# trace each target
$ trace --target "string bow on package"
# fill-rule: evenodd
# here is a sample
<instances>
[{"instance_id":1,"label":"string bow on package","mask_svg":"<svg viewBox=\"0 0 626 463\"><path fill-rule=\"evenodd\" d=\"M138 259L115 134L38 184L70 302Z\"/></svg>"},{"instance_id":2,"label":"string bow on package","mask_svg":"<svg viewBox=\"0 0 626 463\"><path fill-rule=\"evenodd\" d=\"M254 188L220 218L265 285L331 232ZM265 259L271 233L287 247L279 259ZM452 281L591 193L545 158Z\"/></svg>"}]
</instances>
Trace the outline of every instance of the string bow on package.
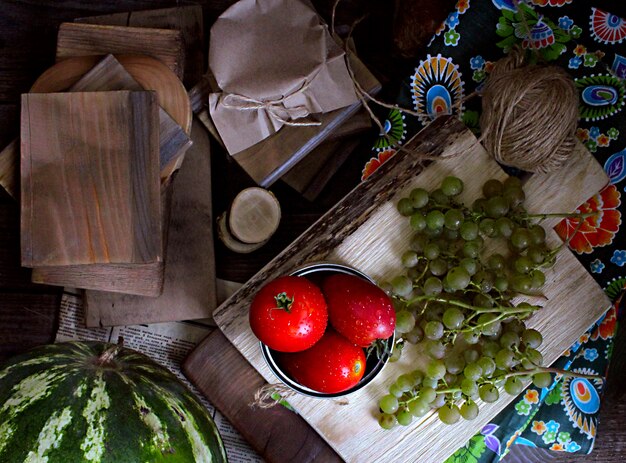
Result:
<instances>
[{"instance_id":1,"label":"string bow on package","mask_svg":"<svg viewBox=\"0 0 626 463\"><path fill-rule=\"evenodd\" d=\"M233 155L252 146L275 133L285 125L303 126L317 124L314 114L325 113L356 103L358 99L345 63L344 51L334 40L309 1L305 0L240 0L221 15L211 29L209 56L209 65L221 91L209 95L209 109L214 123L229 153Z\"/></svg>"}]
</instances>

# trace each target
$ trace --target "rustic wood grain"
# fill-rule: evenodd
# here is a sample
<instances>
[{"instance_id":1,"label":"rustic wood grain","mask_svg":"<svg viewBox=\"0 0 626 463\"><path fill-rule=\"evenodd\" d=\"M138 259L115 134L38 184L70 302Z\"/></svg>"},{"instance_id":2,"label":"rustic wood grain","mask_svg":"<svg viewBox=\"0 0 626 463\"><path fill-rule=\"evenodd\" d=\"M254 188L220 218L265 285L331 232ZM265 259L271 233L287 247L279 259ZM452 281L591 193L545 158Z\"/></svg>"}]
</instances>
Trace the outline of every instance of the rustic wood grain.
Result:
<instances>
[{"instance_id":1,"label":"rustic wood grain","mask_svg":"<svg viewBox=\"0 0 626 463\"><path fill-rule=\"evenodd\" d=\"M163 29L173 29L181 32L185 55L185 61L183 82L188 89L197 83L204 73L206 65L204 54L204 29L202 7L198 5L184 5L171 8L137 11L131 11L98 16L93 16L75 19L74 21L80 23L119 26L144 27Z\"/></svg>"},{"instance_id":2,"label":"rustic wood grain","mask_svg":"<svg viewBox=\"0 0 626 463\"><path fill-rule=\"evenodd\" d=\"M247 310L252 296L261 285L303 263L326 259L355 266L377 280L388 279L401 270L400 255L406 249L411 233L407 221L394 210L396 201L416 186L435 187L445 175L457 175L465 180L466 186L461 201L477 197L483 181L489 178L506 178L505 174L477 142L473 135L458 122L450 119L445 122L436 122L423 131L410 146L419 152L453 154L465 154L431 164L420 176L414 178L418 157L403 153L359 186L301 237L253 278L228 301L217 309L214 318L225 334L268 381L276 381L260 354L258 342L250 330L247 319ZM381 430L372 416L376 411L376 399L385 393L387 384L401 373L414 368L416 356L408 352L400 361L389 365L372 384L351 396L349 407L298 395L289 401L309 423L348 461L357 461L364 452L377 461L408 460L417 453L427 461L441 461L466 442L478 429L507 405L512 397L503 397L496 404L482 404L480 417L466 427L456 426L454 435L431 414L410 426L390 433ZM545 339L542 354L549 365L610 305L603 292L568 249L560 251L554 271L548 274L545 292L549 299L549 308L538 312L529 321L530 325L541 328ZM528 207L531 212L574 209L579 203L606 184L607 178L600 167L590 171L588 162L567 165L575 179L582 178L590 181L569 184L556 177L534 177L528 189ZM571 316L572 306L579 307L575 321ZM440 446L429 445L435 440L447 442ZM553 245L558 239L553 232L550 238ZM405 442L411 435L411 444Z\"/></svg>"},{"instance_id":3,"label":"rustic wood grain","mask_svg":"<svg viewBox=\"0 0 626 463\"><path fill-rule=\"evenodd\" d=\"M191 126L191 110L190 103L184 88L176 76L164 64L152 58L138 55L118 55L116 58L128 73L146 90L156 91L161 106L168 115L188 134ZM91 69L97 64L100 58L96 56L86 56L77 58L70 58L54 65L39 77L31 89L31 93L47 93L65 91L74 85ZM19 193L19 176L18 172L19 156L19 142L13 141L0 152L0 184L12 197L17 198ZM178 168L182 158L175 158L179 160L164 170L164 174ZM167 139L171 136L171 142L183 137L176 130L176 134L164 135Z\"/></svg>"},{"instance_id":4,"label":"rustic wood grain","mask_svg":"<svg viewBox=\"0 0 626 463\"><path fill-rule=\"evenodd\" d=\"M213 217L211 199L210 141L207 132L196 122L192 131L193 145L187 154L185 162L173 180L173 190L165 264L165 278L162 294L156 298L151 298L97 291L85 291L85 308L86 326L91 327L139 324L205 318L210 318L216 306L215 265L213 245Z\"/></svg>"},{"instance_id":5,"label":"rustic wood grain","mask_svg":"<svg viewBox=\"0 0 626 463\"><path fill-rule=\"evenodd\" d=\"M106 263L146 263L162 261L160 195L158 167L158 106L154 92L89 92L41 94L24 94L22 103L21 164L21 179L22 225L21 230L22 264L28 267L52 265Z\"/></svg>"},{"instance_id":6,"label":"rustic wood grain","mask_svg":"<svg viewBox=\"0 0 626 463\"><path fill-rule=\"evenodd\" d=\"M63 23L59 28L56 57L57 61L72 57L123 53L145 55L159 60L167 66L181 79L183 78L184 64L184 45L181 31L176 30L136 27L127 27L87 24L72 23Z\"/></svg>"},{"instance_id":7,"label":"rustic wood grain","mask_svg":"<svg viewBox=\"0 0 626 463\"><path fill-rule=\"evenodd\" d=\"M258 185L267 188L293 167L325 139L358 111L361 106L361 102L319 115L320 126L284 126L278 132L264 140L234 155L233 158ZM380 89L380 83L354 54L350 58L356 78L364 89L371 94L376 94ZM258 161L263 158L263 162Z\"/></svg>"},{"instance_id":8,"label":"rustic wood grain","mask_svg":"<svg viewBox=\"0 0 626 463\"><path fill-rule=\"evenodd\" d=\"M183 373L191 379L195 386L206 394L214 405L233 423L255 450L268 462L333 463L342 461L329 445L298 415L281 406L270 409L251 407L256 391L265 384L265 380L255 371L219 330L215 330L202 342L201 347L193 351L183 364ZM226 378L237 378L236 381L225 381Z\"/></svg>"}]
</instances>

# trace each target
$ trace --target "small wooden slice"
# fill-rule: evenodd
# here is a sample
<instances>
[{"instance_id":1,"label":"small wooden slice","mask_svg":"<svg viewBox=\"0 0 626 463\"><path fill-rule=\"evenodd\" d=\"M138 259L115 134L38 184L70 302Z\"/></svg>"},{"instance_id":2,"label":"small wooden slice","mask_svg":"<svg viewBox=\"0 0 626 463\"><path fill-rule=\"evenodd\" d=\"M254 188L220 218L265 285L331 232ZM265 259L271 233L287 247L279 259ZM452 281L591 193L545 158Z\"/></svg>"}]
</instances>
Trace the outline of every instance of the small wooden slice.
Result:
<instances>
[{"instance_id":1,"label":"small wooden slice","mask_svg":"<svg viewBox=\"0 0 626 463\"><path fill-rule=\"evenodd\" d=\"M244 243L238 240L233 236L228 228L228 213L226 212L221 215L217 218L218 230L218 236L227 248L234 252L242 254L250 253L262 247L267 241L252 244Z\"/></svg>"},{"instance_id":2,"label":"small wooden slice","mask_svg":"<svg viewBox=\"0 0 626 463\"><path fill-rule=\"evenodd\" d=\"M231 205L228 223L229 228L235 238L244 243L253 244L264 242L268 240L275 232L280 222L281 214L280 204L274 195L270 191L257 187L251 187L243 190L236 196Z\"/></svg>"}]
</instances>

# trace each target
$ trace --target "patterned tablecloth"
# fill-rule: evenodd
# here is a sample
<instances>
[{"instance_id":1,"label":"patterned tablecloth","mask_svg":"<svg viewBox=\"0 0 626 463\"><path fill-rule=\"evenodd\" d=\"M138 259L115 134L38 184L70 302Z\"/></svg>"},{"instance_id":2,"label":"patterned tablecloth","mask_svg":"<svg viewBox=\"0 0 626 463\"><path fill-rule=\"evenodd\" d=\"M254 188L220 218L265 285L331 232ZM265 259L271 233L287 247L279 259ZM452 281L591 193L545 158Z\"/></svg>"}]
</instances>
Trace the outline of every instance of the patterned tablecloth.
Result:
<instances>
[{"instance_id":1,"label":"patterned tablecloth","mask_svg":"<svg viewBox=\"0 0 626 463\"><path fill-rule=\"evenodd\" d=\"M384 124L388 137L380 137L375 143L373 156L363 169L363 179L395 153L395 148L439 115L454 112L475 132L479 132L480 100L475 98L463 102L463 97L481 88L488 78L494 63L518 43L525 49L536 48L544 62L561 65L571 74L580 93L578 137L604 167L611 180L611 184L579 207L580 212L598 211L598 215L585 219L579 227L578 219L563 220L555 229L563 239L570 238L570 247L614 302L614 306L603 315L553 366L582 373L606 375L612 351L619 310L618 297L626 286L626 231L621 226L624 207L621 198L626 185L626 120L624 108L626 97L626 21L622 2L595 0L528 0L524 3L511 0L458 0L456 7L436 33L414 72L404 80L397 103L418 112L418 117L404 115L395 109L389 112ZM488 462L500 460L513 445L526 445L576 453L588 453L592 451L597 429L597 419L602 393L602 382L570 377L557 376L548 388L540 389L531 386L450 458L448 462Z\"/></svg>"}]
</instances>

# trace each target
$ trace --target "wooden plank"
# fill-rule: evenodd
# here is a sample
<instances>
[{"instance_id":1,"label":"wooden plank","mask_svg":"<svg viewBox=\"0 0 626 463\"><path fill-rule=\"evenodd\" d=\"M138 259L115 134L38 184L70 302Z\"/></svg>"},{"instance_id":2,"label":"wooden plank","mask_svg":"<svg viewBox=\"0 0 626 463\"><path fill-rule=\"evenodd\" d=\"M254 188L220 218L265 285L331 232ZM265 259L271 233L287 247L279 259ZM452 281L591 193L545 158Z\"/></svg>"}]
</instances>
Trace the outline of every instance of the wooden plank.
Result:
<instances>
[{"instance_id":1,"label":"wooden plank","mask_svg":"<svg viewBox=\"0 0 626 463\"><path fill-rule=\"evenodd\" d=\"M91 327L151 323L191 319L210 318L216 306L215 265L213 246L213 219L211 197L210 141L207 133L199 123L195 123L192 132L194 144L187 154L185 162L173 181L172 205L166 254L165 277L162 294L156 298L150 298L97 291L86 291L85 298L86 326Z\"/></svg>"},{"instance_id":2,"label":"wooden plank","mask_svg":"<svg viewBox=\"0 0 626 463\"><path fill-rule=\"evenodd\" d=\"M248 363L219 330L215 330L202 342L201 347L193 351L183 364L183 371L200 391L210 391L210 401L234 424L244 437L266 462L284 462L293 461L302 462L337 463L342 461L327 443L298 415L281 406L268 409L249 406L254 400L255 392L265 384L264 380ZM234 395L238 400L231 400ZM201 370L204 374L198 375Z\"/></svg>"},{"instance_id":3,"label":"wooden plank","mask_svg":"<svg viewBox=\"0 0 626 463\"><path fill-rule=\"evenodd\" d=\"M345 122L355 115L361 106L360 102L347 107L319 115L320 125L300 127L284 126L276 133L262 141L232 156L236 161L258 185L267 188L286 173ZM380 84L364 65L355 55L351 54L350 58L356 78L365 90L372 94L376 94L380 89Z\"/></svg>"},{"instance_id":4,"label":"wooden plank","mask_svg":"<svg viewBox=\"0 0 626 463\"><path fill-rule=\"evenodd\" d=\"M72 57L96 55L117 54L136 54L149 56L161 61L166 65L182 80L184 65L184 46L181 32L174 30L147 28L98 25L71 23L63 23L59 28L56 57L57 61Z\"/></svg>"},{"instance_id":5,"label":"wooden plank","mask_svg":"<svg viewBox=\"0 0 626 463\"><path fill-rule=\"evenodd\" d=\"M134 11L97 16L93 16L75 19L74 22L91 24L172 29L181 31L185 52L185 61L183 83L189 88L197 83L205 72L204 31L202 9L201 5L186 5L152 10Z\"/></svg>"},{"instance_id":6,"label":"wooden plank","mask_svg":"<svg viewBox=\"0 0 626 463\"><path fill-rule=\"evenodd\" d=\"M123 92L88 92L45 94L24 94L22 101L21 185L22 213L21 227L22 265L29 267L51 265L105 263L148 263L162 260L160 193L158 169L158 106L154 92Z\"/></svg>"},{"instance_id":7,"label":"wooden plank","mask_svg":"<svg viewBox=\"0 0 626 463\"><path fill-rule=\"evenodd\" d=\"M162 107L188 135L191 125L191 108L189 99L182 84L173 72L159 61L149 57L136 55L119 55L115 57L128 73L140 84L143 89L156 91ZM101 60L98 56L85 56L76 58L70 58L56 64L41 75L33 85L31 93L48 93L64 91L72 87L91 69ZM0 152L0 185L14 198L18 198L19 184L19 175L18 171L19 157L19 143L11 143ZM183 159L178 157L178 162L169 168L175 171Z\"/></svg>"},{"instance_id":8,"label":"wooden plank","mask_svg":"<svg viewBox=\"0 0 626 463\"><path fill-rule=\"evenodd\" d=\"M463 152L462 156L433 163L419 177L414 176L420 157L401 152L386 163L371 177L353 190L350 194L256 275L214 313L214 318L227 337L258 371L270 382L277 381L262 359L257 341L248 326L247 310L254 294L265 282L288 272L299 265L312 261L329 260L355 266L377 280L389 278L401 270L400 255L406 249L411 232L406 220L395 211L395 201L416 186L431 187L438 184L444 175L457 175L465 180L466 188L461 199L466 201L476 197L483 181L489 178L504 178L505 174L461 124L453 119L438 119L408 145L417 151L433 155ZM365 388L348 397L349 405L339 405L332 401L321 401L299 395L289 398L290 402L298 411L329 443L346 461L357 461L364 453L373 461L410 461L417 454L425 461L441 461L463 444L484 424L507 405L513 397L503 397L495 404L483 404L479 418L465 426L456 426L453 434L431 414L409 426L388 432L381 430L372 415L376 412L376 399L386 393L388 385L399 374L414 368L418 353L409 349L399 362L387 366L376 380ZM547 308L538 312L529 321L530 325L542 329L544 336L543 354L547 363L551 363L578 338L581 333L606 310L609 304L604 293L568 249L562 249L553 270L548 272L545 292L549 299ZM607 179L600 166L589 170L589 163L575 159L563 171L573 173L573 178L585 178L584 182L565 183L560 176L544 177L527 194L532 212L571 210L606 184ZM553 244L559 239L552 232L549 238ZM435 440L446 445L431 446Z\"/></svg>"}]
</instances>

